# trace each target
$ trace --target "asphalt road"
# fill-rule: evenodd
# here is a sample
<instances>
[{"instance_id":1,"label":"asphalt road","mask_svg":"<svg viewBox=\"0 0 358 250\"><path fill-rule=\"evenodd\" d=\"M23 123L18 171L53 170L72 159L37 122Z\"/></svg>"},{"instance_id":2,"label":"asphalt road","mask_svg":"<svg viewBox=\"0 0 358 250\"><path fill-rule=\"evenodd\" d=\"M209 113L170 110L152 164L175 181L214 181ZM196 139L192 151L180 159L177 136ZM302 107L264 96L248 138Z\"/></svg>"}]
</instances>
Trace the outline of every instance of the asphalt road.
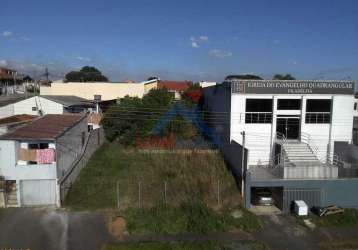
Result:
<instances>
[{"instance_id":1,"label":"asphalt road","mask_svg":"<svg viewBox=\"0 0 358 250\"><path fill-rule=\"evenodd\" d=\"M337 240L345 240L356 239L358 236L358 227L334 228L318 228L313 231L299 224L292 216L274 215L270 215L260 216L264 224L264 228L261 232L250 234L239 231L227 233L217 233L205 235L186 234L170 236L166 235L134 235L125 237L121 240L114 239L109 233L107 229L103 213L95 212L70 212L63 210L50 209L18 208L4 209L0 211L0 249L25 250L99 250L105 244L117 242L146 242L150 241L157 242L186 241L202 241L213 240L232 245L232 249L246 249L246 247L240 243L245 240L257 240L266 244L270 249L275 250L287 249L294 250L302 250L319 249L319 242L333 242Z\"/></svg>"},{"instance_id":2,"label":"asphalt road","mask_svg":"<svg viewBox=\"0 0 358 250\"><path fill-rule=\"evenodd\" d=\"M97 250L104 244L113 240L107 230L103 215L99 213L73 212L70 213L62 210L46 209L14 208L14 209L5 209L1 215L0 224L0 249L10 249L15 250L19 249L44 250Z\"/></svg>"},{"instance_id":3,"label":"asphalt road","mask_svg":"<svg viewBox=\"0 0 358 250\"><path fill-rule=\"evenodd\" d=\"M319 249L319 239L317 239L317 235L304 226L298 225L294 218L289 216L275 215L266 215L264 216L260 216L264 224L264 228L261 232L254 234L254 238L259 241L265 242L267 246L271 249L280 250L301 250L303 249L308 250L315 249Z\"/></svg>"}]
</instances>

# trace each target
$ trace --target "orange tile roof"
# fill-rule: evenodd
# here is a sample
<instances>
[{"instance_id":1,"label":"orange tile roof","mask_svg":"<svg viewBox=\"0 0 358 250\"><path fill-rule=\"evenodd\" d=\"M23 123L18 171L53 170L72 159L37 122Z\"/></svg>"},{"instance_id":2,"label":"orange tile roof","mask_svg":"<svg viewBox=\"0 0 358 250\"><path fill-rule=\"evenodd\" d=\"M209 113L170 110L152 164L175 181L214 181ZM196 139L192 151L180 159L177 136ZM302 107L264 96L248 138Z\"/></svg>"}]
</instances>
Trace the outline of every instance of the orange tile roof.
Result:
<instances>
[{"instance_id":1,"label":"orange tile roof","mask_svg":"<svg viewBox=\"0 0 358 250\"><path fill-rule=\"evenodd\" d=\"M170 91L170 90L175 91L184 91L189 88L192 84L192 82L188 81L176 81L160 80L158 83L158 88L165 88Z\"/></svg>"}]
</instances>

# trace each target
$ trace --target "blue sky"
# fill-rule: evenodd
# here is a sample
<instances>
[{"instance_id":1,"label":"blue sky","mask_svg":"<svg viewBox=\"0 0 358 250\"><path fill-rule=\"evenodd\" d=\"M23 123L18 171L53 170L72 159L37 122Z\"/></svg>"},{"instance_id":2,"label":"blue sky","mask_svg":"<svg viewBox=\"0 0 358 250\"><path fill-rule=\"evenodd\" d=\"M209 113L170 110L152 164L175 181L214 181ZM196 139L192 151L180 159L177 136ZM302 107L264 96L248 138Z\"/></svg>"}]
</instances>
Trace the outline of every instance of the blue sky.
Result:
<instances>
[{"instance_id":1,"label":"blue sky","mask_svg":"<svg viewBox=\"0 0 358 250\"><path fill-rule=\"evenodd\" d=\"M274 73L290 73L301 79L350 79L358 80L358 0L302 0L298 1L276 0L247 1L233 0L183 0L179 1L169 0L105 0L101 1L83 0L59 0L55 1L41 0L2 0L0 12L0 65L7 65L32 74L39 74L47 65L56 79L69 70L77 69L85 65L95 65L114 81L128 79L140 80L156 74L164 79L216 80L221 81L227 74L254 73L270 79Z\"/></svg>"}]
</instances>

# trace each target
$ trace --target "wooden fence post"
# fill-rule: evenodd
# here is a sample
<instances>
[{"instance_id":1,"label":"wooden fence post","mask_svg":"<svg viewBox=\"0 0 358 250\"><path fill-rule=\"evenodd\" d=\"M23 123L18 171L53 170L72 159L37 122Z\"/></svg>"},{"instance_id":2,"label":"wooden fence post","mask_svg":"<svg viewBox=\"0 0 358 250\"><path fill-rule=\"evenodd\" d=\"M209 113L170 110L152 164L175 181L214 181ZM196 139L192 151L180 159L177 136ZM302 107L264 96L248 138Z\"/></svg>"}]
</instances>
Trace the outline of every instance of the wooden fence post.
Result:
<instances>
[{"instance_id":1,"label":"wooden fence post","mask_svg":"<svg viewBox=\"0 0 358 250\"><path fill-rule=\"evenodd\" d=\"M119 194L119 182L117 179L116 186L116 191L117 205L117 209L121 208L120 207Z\"/></svg>"},{"instance_id":2,"label":"wooden fence post","mask_svg":"<svg viewBox=\"0 0 358 250\"><path fill-rule=\"evenodd\" d=\"M217 183L217 205L220 206L220 180L218 180Z\"/></svg>"},{"instance_id":3,"label":"wooden fence post","mask_svg":"<svg viewBox=\"0 0 358 250\"><path fill-rule=\"evenodd\" d=\"M164 202L166 206L167 204L167 183L165 180L164 185Z\"/></svg>"},{"instance_id":4,"label":"wooden fence post","mask_svg":"<svg viewBox=\"0 0 358 250\"><path fill-rule=\"evenodd\" d=\"M141 208L141 183L139 180L138 185L138 207Z\"/></svg>"}]
</instances>

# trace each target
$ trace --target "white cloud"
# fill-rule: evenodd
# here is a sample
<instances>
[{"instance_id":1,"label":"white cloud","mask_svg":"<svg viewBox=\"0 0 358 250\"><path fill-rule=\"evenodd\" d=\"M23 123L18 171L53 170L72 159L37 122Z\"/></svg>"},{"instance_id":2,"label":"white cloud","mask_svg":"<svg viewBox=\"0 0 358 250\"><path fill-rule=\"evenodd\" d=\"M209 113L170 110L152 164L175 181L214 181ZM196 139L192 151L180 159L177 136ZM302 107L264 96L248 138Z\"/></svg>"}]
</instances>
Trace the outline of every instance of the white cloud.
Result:
<instances>
[{"instance_id":1,"label":"white cloud","mask_svg":"<svg viewBox=\"0 0 358 250\"><path fill-rule=\"evenodd\" d=\"M209 39L208 36L207 36L201 35L203 36L195 37L194 36L190 37L191 45L192 48L198 48L200 47L202 43L208 42Z\"/></svg>"},{"instance_id":2,"label":"white cloud","mask_svg":"<svg viewBox=\"0 0 358 250\"><path fill-rule=\"evenodd\" d=\"M13 35L13 32L9 31L3 31L2 34L3 37L9 37Z\"/></svg>"},{"instance_id":3,"label":"white cloud","mask_svg":"<svg viewBox=\"0 0 358 250\"><path fill-rule=\"evenodd\" d=\"M26 36L22 36L21 39L21 40L26 41L30 41L31 39L30 38Z\"/></svg>"},{"instance_id":4,"label":"white cloud","mask_svg":"<svg viewBox=\"0 0 358 250\"><path fill-rule=\"evenodd\" d=\"M202 41L208 41L209 37L208 39L208 36L201 36L198 38Z\"/></svg>"},{"instance_id":5,"label":"white cloud","mask_svg":"<svg viewBox=\"0 0 358 250\"><path fill-rule=\"evenodd\" d=\"M191 43L191 47L194 48L199 48L199 46L197 42L193 41Z\"/></svg>"},{"instance_id":6,"label":"white cloud","mask_svg":"<svg viewBox=\"0 0 358 250\"><path fill-rule=\"evenodd\" d=\"M7 66L8 64L9 63L5 60L0 60L0 65L3 66Z\"/></svg>"},{"instance_id":7,"label":"white cloud","mask_svg":"<svg viewBox=\"0 0 358 250\"><path fill-rule=\"evenodd\" d=\"M275 45L278 45L282 42L280 40L276 39L273 41L274 46Z\"/></svg>"},{"instance_id":8,"label":"white cloud","mask_svg":"<svg viewBox=\"0 0 358 250\"><path fill-rule=\"evenodd\" d=\"M91 58L79 56L77 56L76 59L82 61L87 61L87 62L91 61Z\"/></svg>"},{"instance_id":9,"label":"white cloud","mask_svg":"<svg viewBox=\"0 0 358 250\"><path fill-rule=\"evenodd\" d=\"M220 58L225 58L230 57L234 54L230 51L228 51L217 49L213 49L209 51L208 54L213 57Z\"/></svg>"}]
</instances>

